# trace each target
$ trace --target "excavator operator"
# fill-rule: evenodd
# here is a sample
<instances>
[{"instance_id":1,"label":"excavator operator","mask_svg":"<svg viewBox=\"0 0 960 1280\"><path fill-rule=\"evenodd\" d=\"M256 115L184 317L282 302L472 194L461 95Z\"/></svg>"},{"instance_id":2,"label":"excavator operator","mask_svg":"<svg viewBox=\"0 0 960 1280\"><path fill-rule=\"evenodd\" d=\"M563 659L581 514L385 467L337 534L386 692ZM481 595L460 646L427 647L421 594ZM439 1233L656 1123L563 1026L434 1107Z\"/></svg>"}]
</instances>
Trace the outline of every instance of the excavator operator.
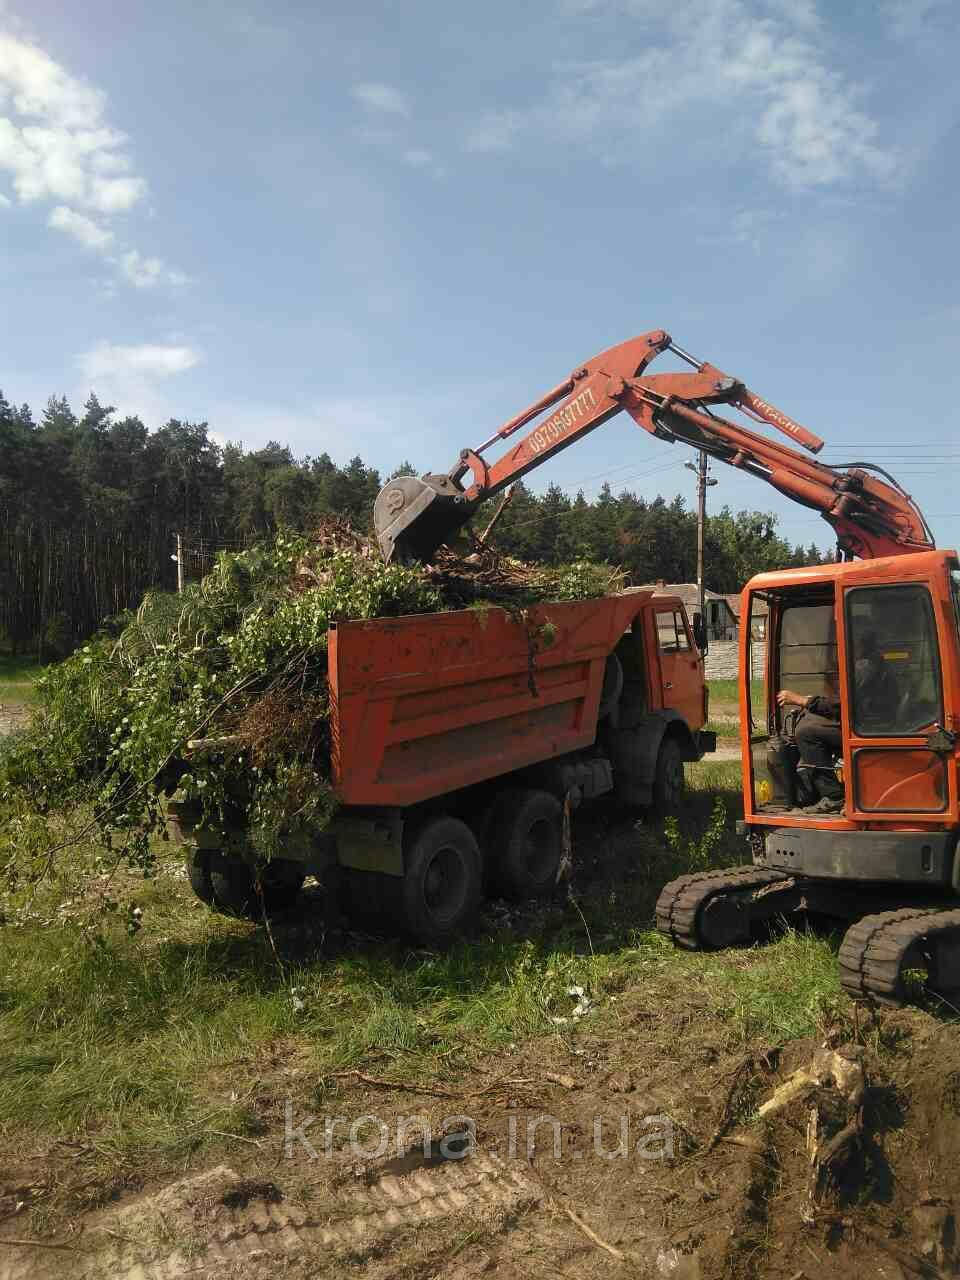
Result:
<instances>
[{"instance_id":1,"label":"excavator operator","mask_svg":"<svg viewBox=\"0 0 960 1280\"><path fill-rule=\"evenodd\" d=\"M842 752L841 706L837 685L837 672L827 676L828 692L822 695L805 696L786 689L778 691L777 702L781 708L795 706L803 709L794 734L799 757L797 772L809 784L801 790L818 798L804 808L807 813L837 813L841 811L844 795L843 784L836 778L835 763ZM875 633L867 632L860 637L854 671L855 698L862 714L875 714L882 718L889 714L897 695L896 682L878 646Z\"/></svg>"},{"instance_id":2,"label":"excavator operator","mask_svg":"<svg viewBox=\"0 0 960 1280\"><path fill-rule=\"evenodd\" d=\"M835 762L842 750L839 696L834 675L831 681L832 689L825 694L805 696L786 689L779 691L776 702L783 708L795 706L802 710L794 735L799 758L796 767L798 778L807 784L798 787L802 798L815 798L804 810L815 813L836 813L841 810L844 794L842 785L836 777Z\"/></svg>"}]
</instances>

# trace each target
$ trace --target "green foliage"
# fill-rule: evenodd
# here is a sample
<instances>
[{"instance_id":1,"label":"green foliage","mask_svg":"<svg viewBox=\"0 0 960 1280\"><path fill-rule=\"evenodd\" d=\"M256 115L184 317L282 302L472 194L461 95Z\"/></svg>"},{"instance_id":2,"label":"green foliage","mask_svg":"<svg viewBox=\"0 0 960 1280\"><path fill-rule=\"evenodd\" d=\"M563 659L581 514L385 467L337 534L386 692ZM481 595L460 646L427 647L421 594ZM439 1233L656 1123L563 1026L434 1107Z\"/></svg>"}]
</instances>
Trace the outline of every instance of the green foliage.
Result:
<instances>
[{"instance_id":1,"label":"green foliage","mask_svg":"<svg viewBox=\"0 0 960 1280\"><path fill-rule=\"evenodd\" d=\"M341 514L360 530L369 530L374 500L382 482L380 472L357 456L340 467L327 454L298 459L280 442L252 451L213 442L207 424L172 419L151 433L137 417L121 418L91 395L80 418L63 398L50 400L38 422L27 406L13 407L0 393L0 635L4 646L48 660L62 656L96 630L103 617L139 605L146 591L175 585L174 535L182 534L187 578L195 580L211 569L218 549L238 549L269 538L282 527L307 532L325 515ZM554 483L539 495L519 483L492 540L503 553L555 567L584 559L612 563L636 581L693 581L696 561L695 517L682 498L645 497L628 490L615 495L607 484L591 503L579 492L573 500ZM792 547L776 534L776 518L765 512L722 510L707 521L707 587L720 591L736 591L759 570L820 562L817 548ZM482 530L493 510L480 509L476 527ZM414 473L414 465L404 460L393 475ZM420 459L420 470L437 459Z\"/></svg>"},{"instance_id":2,"label":"green foliage","mask_svg":"<svg viewBox=\"0 0 960 1280\"><path fill-rule=\"evenodd\" d=\"M725 865L724 848L727 838L727 808L722 796L716 795L709 823L703 832L692 838L684 838L676 817L667 817L664 822L664 839L669 849L678 860L691 869L696 870Z\"/></svg>"},{"instance_id":3,"label":"green foliage","mask_svg":"<svg viewBox=\"0 0 960 1280\"><path fill-rule=\"evenodd\" d=\"M571 563L544 567L538 577L538 591L542 598L556 600L580 600L600 597L621 590L624 584L623 574L616 568L604 563L577 560Z\"/></svg>"},{"instance_id":4,"label":"green foliage","mask_svg":"<svg viewBox=\"0 0 960 1280\"><path fill-rule=\"evenodd\" d=\"M573 502L554 484L541 497L519 484L497 527L493 541L508 553L551 565L580 557L609 562L621 568L635 584L652 581L693 582L696 570L696 516L681 497L648 499L626 490L616 496L606 483L595 501L588 503L581 492ZM750 576L763 570L821 563L817 548L793 547L777 534L775 515L747 510L734 514L726 507L715 515L708 515L706 530L706 586L720 592L739 591Z\"/></svg>"},{"instance_id":5,"label":"green foliage","mask_svg":"<svg viewBox=\"0 0 960 1280\"><path fill-rule=\"evenodd\" d=\"M330 778L327 673L328 630L333 621L429 613L445 608L444 598L422 568L383 562L370 546L352 535L311 539L281 532L271 542L245 552L221 554L212 572L178 596L149 592L137 612L114 621L114 635L101 633L63 662L48 669L37 684L41 705L28 729L14 736L0 751L0 820L50 845L63 814L79 804L91 810L106 847L123 854L149 874L154 867L148 836L163 824L163 800L177 789L180 801L192 803L203 826L216 832L244 831L252 848L265 859L276 853L281 839L327 822L335 807ZM585 599L616 588L620 578L610 567L580 563L541 570L524 587L525 601L515 605L519 618L526 599ZM186 744L195 739L215 740L212 748L190 752ZM46 818L45 827L29 820L38 812ZM549 635L530 640L546 645Z\"/></svg>"}]
</instances>

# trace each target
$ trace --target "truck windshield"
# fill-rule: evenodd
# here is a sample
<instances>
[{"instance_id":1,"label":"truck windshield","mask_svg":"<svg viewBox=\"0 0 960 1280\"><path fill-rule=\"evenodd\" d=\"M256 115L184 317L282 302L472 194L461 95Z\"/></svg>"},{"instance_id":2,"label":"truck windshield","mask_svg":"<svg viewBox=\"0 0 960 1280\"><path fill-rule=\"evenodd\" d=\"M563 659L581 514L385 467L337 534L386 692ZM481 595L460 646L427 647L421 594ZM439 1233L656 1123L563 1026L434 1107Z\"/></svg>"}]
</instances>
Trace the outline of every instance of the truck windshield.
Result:
<instances>
[{"instance_id":1,"label":"truck windshield","mask_svg":"<svg viewBox=\"0 0 960 1280\"><path fill-rule=\"evenodd\" d=\"M860 736L907 736L918 733L943 718L939 654L935 618L928 588L918 584L853 589L847 593L846 606L848 652L847 673L853 730Z\"/></svg>"}]
</instances>

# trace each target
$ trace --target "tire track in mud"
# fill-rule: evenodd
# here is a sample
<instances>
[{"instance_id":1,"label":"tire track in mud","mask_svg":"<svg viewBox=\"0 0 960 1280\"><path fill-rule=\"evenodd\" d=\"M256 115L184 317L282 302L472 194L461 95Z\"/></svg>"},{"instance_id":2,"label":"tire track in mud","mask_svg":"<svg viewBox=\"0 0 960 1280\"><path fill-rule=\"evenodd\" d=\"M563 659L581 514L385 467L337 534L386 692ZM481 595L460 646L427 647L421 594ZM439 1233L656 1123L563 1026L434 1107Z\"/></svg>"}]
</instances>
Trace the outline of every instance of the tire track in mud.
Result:
<instances>
[{"instance_id":1,"label":"tire track in mud","mask_svg":"<svg viewBox=\"0 0 960 1280\"><path fill-rule=\"evenodd\" d=\"M244 1181L224 1165L174 1184L111 1215L77 1242L78 1253L52 1254L48 1248L0 1248L0 1280L43 1280L68 1276L86 1280L218 1280L222 1277L274 1276L281 1257L321 1250L338 1254L361 1254L400 1229L450 1217L510 1216L539 1202L542 1194L521 1165L478 1150L462 1160L421 1167L403 1176L387 1174L366 1185L341 1189L323 1204L323 1213L285 1199L278 1190L265 1183L247 1196Z\"/></svg>"}]
</instances>

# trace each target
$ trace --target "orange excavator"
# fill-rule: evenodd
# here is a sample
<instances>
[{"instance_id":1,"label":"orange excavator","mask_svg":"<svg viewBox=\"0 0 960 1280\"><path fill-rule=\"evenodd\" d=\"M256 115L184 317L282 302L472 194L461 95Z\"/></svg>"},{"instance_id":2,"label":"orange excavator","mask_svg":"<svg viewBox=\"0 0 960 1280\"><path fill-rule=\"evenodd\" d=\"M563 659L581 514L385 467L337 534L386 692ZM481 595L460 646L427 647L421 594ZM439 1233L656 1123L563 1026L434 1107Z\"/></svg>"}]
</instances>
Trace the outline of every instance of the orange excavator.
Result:
<instances>
[{"instance_id":1,"label":"orange excavator","mask_svg":"<svg viewBox=\"0 0 960 1280\"><path fill-rule=\"evenodd\" d=\"M839 955L842 983L855 998L895 1005L907 1000L916 972L938 993L960 992L958 733L960 729L960 569L956 551L938 551L922 512L892 476L866 461L830 466L719 414L716 406L731 406L816 455L824 442L739 381L682 349L663 331L653 331L611 348L586 363L476 447L464 449L448 473L394 478L374 503L375 526L384 558L425 561L471 519L479 505L625 409L642 429L666 442L686 444L764 481L793 500L818 512L835 531L839 559L835 564L758 575L745 586L741 608L740 701L745 815L741 826L753 859L744 867L684 876L665 886L657 905L657 928L687 949L714 949L750 941L775 919L803 913L849 924ZM811 764L801 748L815 709L824 712L834 731L822 734ZM664 351L674 353L690 370L650 375L646 366ZM494 462L483 454L530 424L528 431ZM761 650L763 680L750 680Z\"/></svg>"}]
</instances>

